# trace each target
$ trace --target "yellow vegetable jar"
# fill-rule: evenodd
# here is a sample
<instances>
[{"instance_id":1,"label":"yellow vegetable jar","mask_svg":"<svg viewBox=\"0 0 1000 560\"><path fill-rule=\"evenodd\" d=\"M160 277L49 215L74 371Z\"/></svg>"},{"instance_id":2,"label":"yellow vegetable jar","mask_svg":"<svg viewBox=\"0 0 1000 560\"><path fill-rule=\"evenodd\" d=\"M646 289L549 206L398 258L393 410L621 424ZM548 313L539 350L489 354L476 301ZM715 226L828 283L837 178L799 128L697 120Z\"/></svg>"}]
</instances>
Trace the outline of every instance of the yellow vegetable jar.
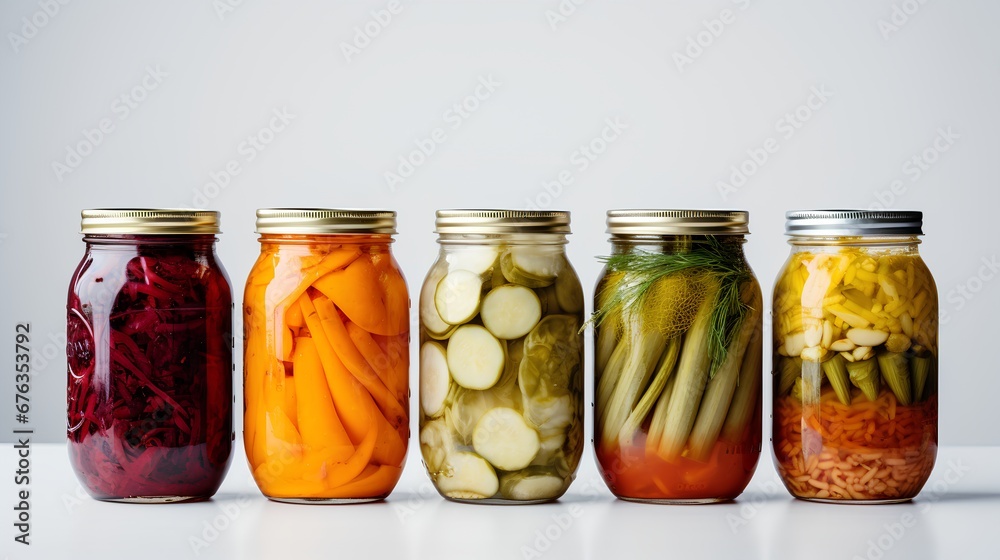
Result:
<instances>
[{"instance_id":1,"label":"yellow vegetable jar","mask_svg":"<svg viewBox=\"0 0 1000 560\"><path fill-rule=\"evenodd\" d=\"M406 283L390 251L396 221L394 212L320 209L262 209L257 211L257 230L262 251L247 280L244 302L244 329L245 447L255 480L265 496L278 501L336 503L371 501L386 498L398 481L405 458L408 438L408 378L409 302Z\"/></svg>"},{"instance_id":2,"label":"yellow vegetable jar","mask_svg":"<svg viewBox=\"0 0 1000 560\"><path fill-rule=\"evenodd\" d=\"M930 475L937 451L938 299L934 279L917 251L923 221L921 212L801 211L787 213L786 233L791 237L792 253L776 283L773 306L773 441L776 463L787 489L798 498L830 502L881 503L906 501L916 496Z\"/></svg>"}]
</instances>

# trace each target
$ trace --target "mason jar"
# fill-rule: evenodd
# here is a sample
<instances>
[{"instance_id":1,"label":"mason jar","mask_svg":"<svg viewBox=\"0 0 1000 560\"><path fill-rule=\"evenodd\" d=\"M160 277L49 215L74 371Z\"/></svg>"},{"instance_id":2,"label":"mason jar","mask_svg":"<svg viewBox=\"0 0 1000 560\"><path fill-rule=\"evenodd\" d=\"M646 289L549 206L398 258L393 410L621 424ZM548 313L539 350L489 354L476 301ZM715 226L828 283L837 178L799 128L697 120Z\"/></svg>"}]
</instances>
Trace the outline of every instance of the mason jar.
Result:
<instances>
[{"instance_id":1,"label":"mason jar","mask_svg":"<svg viewBox=\"0 0 1000 560\"><path fill-rule=\"evenodd\" d=\"M233 437L232 295L229 280L215 253L220 213L202 210L146 209L94 209L81 212L85 253L70 282L67 309L67 429L71 464L84 489L97 499L128 502L176 502L208 499L217 491L230 464Z\"/></svg>"},{"instance_id":2,"label":"mason jar","mask_svg":"<svg viewBox=\"0 0 1000 560\"><path fill-rule=\"evenodd\" d=\"M788 490L797 498L831 502L886 503L905 501L917 495L932 471L937 451L938 365L938 297L934 280L918 251L922 227L921 212L891 211L830 210L788 212L785 232L790 238L791 254L776 282L773 305L773 449L778 470Z\"/></svg>"},{"instance_id":3,"label":"mason jar","mask_svg":"<svg viewBox=\"0 0 1000 560\"><path fill-rule=\"evenodd\" d=\"M452 501L483 503L535 503L555 500L565 492L574 477L582 454L584 402L582 333L584 302L580 281L565 254L566 237L570 232L569 212L498 210L438 210L436 224L440 251L423 284L420 297L420 442L425 467L439 494Z\"/></svg>"},{"instance_id":4,"label":"mason jar","mask_svg":"<svg viewBox=\"0 0 1000 560\"><path fill-rule=\"evenodd\" d=\"M745 489L755 470L761 450L762 320L762 294L742 249L748 230L748 213L739 211L689 210L611 210L606 217L612 247L595 292L595 389L594 442L599 468L610 490L621 499L660 503L705 503L732 500Z\"/></svg>"},{"instance_id":5,"label":"mason jar","mask_svg":"<svg viewBox=\"0 0 1000 560\"><path fill-rule=\"evenodd\" d=\"M256 225L261 252L248 277L244 297L244 442L253 477L263 494L272 500L302 503L349 503L385 499L397 483L405 460L408 438L409 298L406 283L391 250L396 223L396 212L377 210L348 210L313 208L271 208L258 210Z\"/></svg>"}]
</instances>

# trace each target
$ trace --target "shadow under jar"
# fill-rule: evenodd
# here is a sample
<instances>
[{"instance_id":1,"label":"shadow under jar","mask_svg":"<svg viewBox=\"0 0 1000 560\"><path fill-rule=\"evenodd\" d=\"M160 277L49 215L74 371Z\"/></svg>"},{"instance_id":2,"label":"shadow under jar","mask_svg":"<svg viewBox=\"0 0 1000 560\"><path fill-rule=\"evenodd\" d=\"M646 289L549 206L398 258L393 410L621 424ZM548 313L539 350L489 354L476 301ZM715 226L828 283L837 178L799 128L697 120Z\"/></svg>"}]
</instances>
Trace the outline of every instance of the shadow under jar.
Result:
<instances>
[{"instance_id":1,"label":"shadow under jar","mask_svg":"<svg viewBox=\"0 0 1000 560\"><path fill-rule=\"evenodd\" d=\"M67 310L67 378L69 454L72 466L86 491L99 500L132 502L175 502L207 499L217 491L230 464L233 437L232 297L229 280L214 251L219 219L218 212L194 210L108 209L82 211L82 223L86 252L70 283Z\"/></svg>"},{"instance_id":2,"label":"shadow under jar","mask_svg":"<svg viewBox=\"0 0 1000 560\"><path fill-rule=\"evenodd\" d=\"M391 252L396 220L394 211L274 208L257 210L260 255L248 277L244 297L244 443L250 467L260 491L271 500L299 503L347 503L377 501L387 497L399 479L405 460L409 434L408 393L409 349L409 301L406 283Z\"/></svg>"},{"instance_id":3,"label":"shadow under jar","mask_svg":"<svg viewBox=\"0 0 1000 560\"><path fill-rule=\"evenodd\" d=\"M572 482L582 454L583 442L583 295L580 281L565 255L566 235L570 233L569 212L498 210L446 210L437 212L436 228L441 250L424 282L420 297L420 441L424 464L438 492L448 500L472 503L520 504L546 502L559 498Z\"/></svg>"},{"instance_id":4,"label":"shadow under jar","mask_svg":"<svg viewBox=\"0 0 1000 560\"><path fill-rule=\"evenodd\" d=\"M906 501L916 496L929 477L935 461L937 446L938 299L935 282L917 250L922 229L921 212L836 210L788 212L786 226L793 250L775 284L773 308L773 448L777 468L788 490L797 498L826 502L887 503Z\"/></svg>"},{"instance_id":5,"label":"shadow under jar","mask_svg":"<svg viewBox=\"0 0 1000 560\"><path fill-rule=\"evenodd\" d=\"M626 500L660 503L696 504L732 500L745 489L755 470L761 452L762 296L756 279L744 256L743 246L748 229L747 212L688 210L609 210L607 221L613 250L595 290L595 451L603 478L615 495Z\"/></svg>"}]
</instances>

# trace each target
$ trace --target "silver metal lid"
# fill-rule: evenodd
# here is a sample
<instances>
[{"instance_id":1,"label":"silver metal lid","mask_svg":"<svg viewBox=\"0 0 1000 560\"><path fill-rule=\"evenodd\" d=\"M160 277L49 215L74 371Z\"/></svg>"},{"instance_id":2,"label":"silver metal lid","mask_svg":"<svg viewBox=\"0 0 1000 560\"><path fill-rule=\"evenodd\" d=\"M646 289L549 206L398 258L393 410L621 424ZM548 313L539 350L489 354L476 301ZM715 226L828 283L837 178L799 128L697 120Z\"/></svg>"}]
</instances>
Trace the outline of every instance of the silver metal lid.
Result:
<instances>
[{"instance_id":1,"label":"silver metal lid","mask_svg":"<svg viewBox=\"0 0 1000 560\"><path fill-rule=\"evenodd\" d=\"M383 210L334 209L320 208L263 208L256 211L256 232L260 234L387 234L396 235L396 212Z\"/></svg>"},{"instance_id":2,"label":"silver metal lid","mask_svg":"<svg viewBox=\"0 0 1000 560\"><path fill-rule=\"evenodd\" d=\"M906 235L922 235L922 212L916 211L827 210L814 210L812 211L790 211L786 213L786 235L794 237L816 237Z\"/></svg>"},{"instance_id":3,"label":"silver metal lid","mask_svg":"<svg viewBox=\"0 0 1000 560\"><path fill-rule=\"evenodd\" d=\"M745 211L707 210L612 210L607 212L607 232L612 235L623 236L700 235L744 235L749 234L748 224L750 215Z\"/></svg>"},{"instance_id":4,"label":"silver metal lid","mask_svg":"<svg viewBox=\"0 0 1000 560\"><path fill-rule=\"evenodd\" d=\"M486 209L464 209L462 210L440 210L436 212L435 232L442 235L533 234L570 234L570 213L566 211L545 211Z\"/></svg>"},{"instance_id":5,"label":"silver metal lid","mask_svg":"<svg viewBox=\"0 0 1000 560\"><path fill-rule=\"evenodd\" d=\"M175 235L208 234L212 235L220 233L220 212L205 210L157 208L105 208L81 210L81 234L156 235Z\"/></svg>"}]
</instances>

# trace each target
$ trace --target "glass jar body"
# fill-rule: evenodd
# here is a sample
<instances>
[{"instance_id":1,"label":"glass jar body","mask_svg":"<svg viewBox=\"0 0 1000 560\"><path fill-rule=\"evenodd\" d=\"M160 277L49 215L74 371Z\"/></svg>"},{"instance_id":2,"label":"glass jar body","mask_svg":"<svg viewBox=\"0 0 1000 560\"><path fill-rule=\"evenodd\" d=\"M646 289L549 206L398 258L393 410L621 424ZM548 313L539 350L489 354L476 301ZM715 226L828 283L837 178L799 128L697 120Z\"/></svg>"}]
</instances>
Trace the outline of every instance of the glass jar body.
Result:
<instances>
[{"instance_id":1,"label":"glass jar body","mask_svg":"<svg viewBox=\"0 0 1000 560\"><path fill-rule=\"evenodd\" d=\"M595 451L600 470L611 491L621 499L661 503L704 503L731 500L744 490L755 470L761 450L762 304L759 286L742 253L743 236L613 237L613 253L595 288L595 310L599 311L595 335ZM730 341L718 357L712 357L713 317L733 321ZM683 266L672 272L683 260L711 262L711 266ZM634 297L634 287L650 281L644 296ZM740 306L734 316L722 313L728 304Z\"/></svg>"},{"instance_id":2,"label":"glass jar body","mask_svg":"<svg viewBox=\"0 0 1000 560\"><path fill-rule=\"evenodd\" d=\"M778 470L788 490L799 499L844 502L897 502L913 498L924 485L934 465L937 447L937 390L938 298L933 277L918 253L915 238L868 240L861 238L794 241L793 250L775 284L773 308L773 451Z\"/></svg>"},{"instance_id":3,"label":"glass jar body","mask_svg":"<svg viewBox=\"0 0 1000 560\"><path fill-rule=\"evenodd\" d=\"M267 498L295 502L352 502L380 500L389 494L398 480L405 460L408 436L409 299L405 281L390 250L390 235L288 235L266 234L261 236L261 253L247 279L244 302L244 438L247 455L256 483Z\"/></svg>"},{"instance_id":4,"label":"glass jar body","mask_svg":"<svg viewBox=\"0 0 1000 560\"><path fill-rule=\"evenodd\" d=\"M480 503L540 503L560 498L573 480L582 454L584 402L583 383L583 291L578 277L565 255L563 235L467 236L455 241L442 234L440 255L425 279L420 297L420 440L424 464L438 492L449 500Z\"/></svg>"},{"instance_id":5,"label":"glass jar body","mask_svg":"<svg viewBox=\"0 0 1000 560\"><path fill-rule=\"evenodd\" d=\"M233 436L232 292L226 273L214 254L214 235L95 235L86 237L86 253L72 278L67 305L68 431L70 461L84 488L98 500L160 502L206 499L215 493L230 465Z\"/></svg>"}]
</instances>

